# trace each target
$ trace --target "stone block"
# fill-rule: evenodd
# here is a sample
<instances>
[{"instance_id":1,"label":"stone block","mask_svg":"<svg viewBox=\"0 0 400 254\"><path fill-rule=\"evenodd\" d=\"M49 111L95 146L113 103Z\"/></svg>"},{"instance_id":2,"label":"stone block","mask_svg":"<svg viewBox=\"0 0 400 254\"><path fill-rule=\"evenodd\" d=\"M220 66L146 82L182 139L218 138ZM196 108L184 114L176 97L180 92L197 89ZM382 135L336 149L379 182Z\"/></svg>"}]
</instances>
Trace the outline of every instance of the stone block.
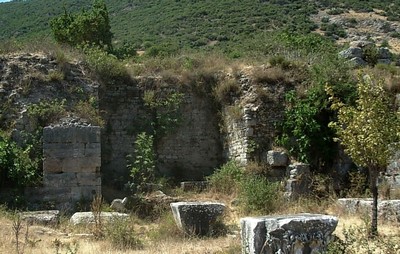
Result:
<instances>
[{"instance_id":1,"label":"stone block","mask_svg":"<svg viewBox=\"0 0 400 254\"><path fill-rule=\"evenodd\" d=\"M288 155L284 152L270 150L270 151L267 152L267 163L271 166L276 167L280 167L287 166L289 161Z\"/></svg>"},{"instance_id":2,"label":"stone block","mask_svg":"<svg viewBox=\"0 0 400 254\"><path fill-rule=\"evenodd\" d=\"M295 163L288 166L288 168L289 174L291 178L301 177L303 175L309 175L310 173L310 171L309 164L301 163Z\"/></svg>"},{"instance_id":3,"label":"stone block","mask_svg":"<svg viewBox=\"0 0 400 254\"><path fill-rule=\"evenodd\" d=\"M40 211L22 212L21 215L21 219L28 222L30 224L52 225L57 225L59 222L59 210L48 210L46 211Z\"/></svg>"},{"instance_id":4,"label":"stone block","mask_svg":"<svg viewBox=\"0 0 400 254\"><path fill-rule=\"evenodd\" d=\"M242 218L240 221L241 227L242 253L247 254L263 254L286 253L323 253L326 249L332 234L336 227L338 222L337 218L333 216L314 214L306 214L302 214L275 216L252 217Z\"/></svg>"},{"instance_id":5,"label":"stone block","mask_svg":"<svg viewBox=\"0 0 400 254\"><path fill-rule=\"evenodd\" d=\"M365 212L370 213L372 210L372 206L373 200L369 198L365 199L361 198L342 198L337 201L339 206L341 206L344 211L350 213L360 213ZM400 222L400 200L378 200L378 218L391 221Z\"/></svg>"},{"instance_id":6,"label":"stone block","mask_svg":"<svg viewBox=\"0 0 400 254\"><path fill-rule=\"evenodd\" d=\"M78 158L91 157L100 156L101 152L101 147L100 143L44 143L43 146L43 154L45 158L66 158L71 157Z\"/></svg>"},{"instance_id":7,"label":"stone block","mask_svg":"<svg viewBox=\"0 0 400 254\"><path fill-rule=\"evenodd\" d=\"M76 212L78 213L74 213L70 219L70 223L74 225L83 224L88 224L93 223L95 222L95 218L92 212ZM100 218L102 222L111 222L114 220L126 220L126 222L129 218L129 215L124 213L112 212L101 212L100 214Z\"/></svg>"},{"instance_id":8,"label":"stone block","mask_svg":"<svg viewBox=\"0 0 400 254\"><path fill-rule=\"evenodd\" d=\"M45 158L43 162L43 171L48 173L55 172L53 173L68 172L98 172L100 168L101 164L101 156L96 156L94 157L89 157L75 158L71 157L67 158Z\"/></svg>"},{"instance_id":9,"label":"stone block","mask_svg":"<svg viewBox=\"0 0 400 254\"><path fill-rule=\"evenodd\" d=\"M52 174L44 173L43 176L43 182L46 187L68 187L77 186L78 184L76 173L67 172L67 173Z\"/></svg>"},{"instance_id":10,"label":"stone block","mask_svg":"<svg viewBox=\"0 0 400 254\"><path fill-rule=\"evenodd\" d=\"M96 126L49 126L44 128L43 133L43 142L46 143L100 143L100 127Z\"/></svg>"},{"instance_id":11,"label":"stone block","mask_svg":"<svg viewBox=\"0 0 400 254\"><path fill-rule=\"evenodd\" d=\"M225 205L221 203L211 202L176 202L170 204L173 214L175 221L180 229L186 233L190 235L202 235L200 236L208 235L211 233L210 231L212 227L218 218L218 217L222 215L225 210Z\"/></svg>"}]
</instances>

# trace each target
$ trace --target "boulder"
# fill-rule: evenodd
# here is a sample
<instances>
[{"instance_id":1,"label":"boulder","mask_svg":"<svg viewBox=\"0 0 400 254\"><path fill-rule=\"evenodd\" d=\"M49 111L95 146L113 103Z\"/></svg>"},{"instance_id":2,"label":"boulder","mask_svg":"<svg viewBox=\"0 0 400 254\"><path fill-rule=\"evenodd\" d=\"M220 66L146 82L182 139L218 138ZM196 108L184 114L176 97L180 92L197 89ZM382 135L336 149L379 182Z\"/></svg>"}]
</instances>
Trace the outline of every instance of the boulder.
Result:
<instances>
[{"instance_id":1,"label":"boulder","mask_svg":"<svg viewBox=\"0 0 400 254\"><path fill-rule=\"evenodd\" d=\"M359 47L351 47L349 48L344 50L340 52L339 51L339 56L345 59L351 59L356 57L361 58L363 57L363 52L361 48Z\"/></svg>"},{"instance_id":2,"label":"boulder","mask_svg":"<svg viewBox=\"0 0 400 254\"><path fill-rule=\"evenodd\" d=\"M240 219L241 229L242 253L247 254L264 254L287 253L324 253L338 222L338 219L333 216L303 213L303 214L286 215L278 216L249 217Z\"/></svg>"},{"instance_id":3,"label":"boulder","mask_svg":"<svg viewBox=\"0 0 400 254\"><path fill-rule=\"evenodd\" d=\"M289 161L288 155L285 152L275 151L272 150L267 152L267 163L271 166L276 167L287 166Z\"/></svg>"},{"instance_id":4,"label":"boulder","mask_svg":"<svg viewBox=\"0 0 400 254\"><path fill-rule=\"evenodd\" d=\"M186 234L193 235L198 235L203 236L212 234L211 230L217 221L218 218L222 215L225 210L225 205L221 203L213 202L176 202L170 204L173 214L175 221L180 229L184 231Z\"/></svg>"},{"instance_id":5,"label":"boulder","mask_svg":"<svg viewBox=\"0 0 400 254\"><path fill-rule=\"evenodd\" d=\"M86 224L93 223L96 221L92 212L78 212L74 214L73 214L71 218L70 219L70 223L74 225L81 224ZM101 212L100 217L103 223L104 222L109 222L115 219L126 219L126 221L129 217L129 215L124 213L112 212Z\"/></svg>"},{"instance_id":6,"label":"boulder","mask_svg":"<svg viewBox=\"0 0 400 254\"><path fill-rule=\"evenodd\" d=\"M363 59L360 57L355 57L353 58L352 58L348 61L353 65L355 66L353 67L359 67L368 65L367 64L367 62Z\"/></svg>"},{"instance_id":7,"label":"boulder","mask_svg":"<svg viewBox=\"0 0 400 254\"><path fill-rule=\"evenodd\" d=\"M30 224L52 225L57 225L59 222L59 210L46 210L44 211L37 211L23 212L20 214L22 220L26 221Z\"/></svg>"},{"instance_id":8,"label":"boulder","mask_svg":"<svg viewBox=\"0 0 400 254\"><path fill-rule=\"evenodd\" d=\"M391 57L391 53L389 49L385 47L382 47L378 48L378 58L381 59L388 59L390 62Z\"/></svg>"}]
</instances>

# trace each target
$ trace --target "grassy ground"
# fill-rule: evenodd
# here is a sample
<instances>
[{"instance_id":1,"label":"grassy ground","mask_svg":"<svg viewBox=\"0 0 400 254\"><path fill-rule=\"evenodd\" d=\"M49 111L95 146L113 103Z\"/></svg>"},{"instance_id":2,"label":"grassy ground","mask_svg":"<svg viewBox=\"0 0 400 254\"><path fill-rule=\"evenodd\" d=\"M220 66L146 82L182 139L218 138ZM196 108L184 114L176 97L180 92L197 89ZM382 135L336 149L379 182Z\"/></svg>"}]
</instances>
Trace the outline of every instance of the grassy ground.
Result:
<instances>
[{"instance_id":1,"label":"grassy ground","mask_svg":"<svg viewBox=\"0 0 400 254\"><path fill-rule=\"evenodd\" d=\"M228 210L223 222L228 225L229 231L227 235L215 238L206 237L202 238L186 237L178 230L169 211L167 211L156 220L142 220L132 215L131 223L135 239L139 239L141 244L139 249L131 248L125 249L116 247L111 238L107 236L97 241L93 236L94 226L71 226L68 222L68 218L63 218L57 227L48 227L37 225L27 226L23 221L19 236L19 253L68 254L83 253L88 254L111 253L137 253L141 254L160 253L172 254L179 253L199 253L228 254L241 253L240 233L239 221L241 217L248 216L239 209L230 205L234 199L234 196L223 195L212 192L197 194L184 194L184 198L188 200L218 200L228 205ZM344 243L350 246L350 241L357 239L345 253L396 253L389 251L400 247L395 245L400 242L400 224L396 222L388 222L380 221L379 228L380 236L377 241L366 240L366 230L368 226L368 215L353 215L345 214L334 205L329 205L329 201L321 204L309 199L305 199L287 204L276 214L283 214L305 212L331 214L339 217L339 224L335 233ZM18 253L14 227L16 221L10 212L2 211L0 215L0 253ZM127 235L121 232L121 235Z\"/></svg>"}]
</instances>

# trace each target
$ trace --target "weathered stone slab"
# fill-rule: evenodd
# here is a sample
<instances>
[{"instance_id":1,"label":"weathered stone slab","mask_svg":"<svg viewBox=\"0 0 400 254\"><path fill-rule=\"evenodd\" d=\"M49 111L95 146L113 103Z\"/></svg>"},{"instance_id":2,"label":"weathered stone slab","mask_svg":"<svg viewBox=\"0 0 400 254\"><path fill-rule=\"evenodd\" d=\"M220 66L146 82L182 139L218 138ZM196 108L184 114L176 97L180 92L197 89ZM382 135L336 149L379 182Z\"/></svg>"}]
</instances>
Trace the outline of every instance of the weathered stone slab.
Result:
<instances>
[{"instance_id":1,"label":"weathered stone slab","mask_svg":"<svg viewBox=\"0 0 400 254\"><path fill-rule=\"evenodd\" d=\"M74 214L73 214L71 218L70 219L70 223L74 225L81 224L86 224L93 223L96 221L92 212L78 212ZM128 220L129 219L129 215L124 213L112 212L101 212L100 217L103 223L104 222L111 222L116 219L124 219Z\"/></svg>"},{"instance_id":2,"label":"weathered stone slab","mask_svg":"<svg viewBox=\"0 0 400 254\"><path fill-rule=\"evenodd\" d=\"M59 223L59 210L48 210L46 211L40 211L22 212L21 215L22 220L26 221L31 224L51 225L55 225Z\"/></svg>"},{"instance_id":3,"label":"weathered stone slab","mask_svg":"<svg viewBox=\"0 0 400 254\"><path fill-rule=\"evenodd\" d=\"M100 132L101 128L97 126L76 126L72 128L68 126L49 126L44 128L43 133L43 142L46 143L78 143L76 142L83 143L100 143Z\"/></svg>"},{"instance_id":4,"label":"weathered stone slab","mask_svg":"<svg viewBox=\"0 0 400 254\"><path fill-rule=\"evenodd\" d=\"M337 225L338 221L337 217L317 214L306 214L302 214L275 216L249 217L240 219L241 226L242 246L242 253L247 254L264 254L287 253L294 253L298 254L307 253L323 253L325 250L333 232Z\"/></svg>"},{"instance_id":5,"label":"weathered stone slab","mask_svg":"<svg viewBox=\"0 0 400 254\"><path fill-rule=\"evenodd\" d=\"M364 212L369 213L371 212L373 200L372 199L352 198L341 198L343 199L338 199L338 203L342 208L345 212L352 213L360 213ZM381 219L400 222L400 200L378 200L378 218Z\"/></svg>"},{"instance_id":6,"label":"weathered stone slab","mask_svg":"<svg viewBox=\"0 0 400 254\"><path fill-rule=\"evenodd\" d=\"M100 143L45 143L43 145L44 157L60 158L64 158L73 157L77 158L97 156L101 153L101 147Z\"/></svg>"},{"instance_id":7,"label":"weathered stone slab","mask_svg":"<svg viewBox=\"0 0 400 254\"><path fill-rule=\"evenodd\" d=\"M202 235L202 236L210 234L210 229L216 221L218 217L222 215L225 209L225 205L221 203L213 202L176 202L170 204L173 214L175 221L180 229L181 229L186 233L190 235Z\"/></svg>"},{"instance_id":8,"label":"weathered stone slab","mask_svg":"<svg viewBox=\"0 0 400 254\"><path fill-rule=\"evenodd\" d=\"M270 150L270 151L267 152L267 162L270 166L277 167L287 166L289 161L288 155L284 152Z\"/></svg>"}]
</instances>

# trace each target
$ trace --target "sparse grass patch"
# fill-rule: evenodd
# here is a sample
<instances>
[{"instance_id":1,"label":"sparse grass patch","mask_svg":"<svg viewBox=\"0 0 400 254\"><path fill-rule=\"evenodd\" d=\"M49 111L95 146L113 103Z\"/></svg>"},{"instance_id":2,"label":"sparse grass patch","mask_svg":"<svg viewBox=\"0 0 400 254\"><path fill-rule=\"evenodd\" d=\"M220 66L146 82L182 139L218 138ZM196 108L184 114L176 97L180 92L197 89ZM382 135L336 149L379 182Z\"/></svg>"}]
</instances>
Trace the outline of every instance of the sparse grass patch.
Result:
<instances>
[{"instance_id":1,"label":"sparse grass patch","mask_svg":"<svg viewBox=\"0 0 400 254\"><path fill-rule=\"evenodd\" d=\"M236 121L240 121L242 119L243 115L243 110L241 106L239 105L230 105L232 106L227 106L225 112L226 114L231 120Z\"/></svg>"},{"instance_id":2,"label":"sparse grass patch","mask_svg":"<svg viewBox=\"0 0 400 254\"><path fill-rule=\"evenodd\" d=\"M119 218L115 218L105 226L105 236L107 240L111 243L113 247L120 250L133 249L139 249L143 248L143 244L138 238L135 232L134 225L134 221Z\"/></svg>"},{"instance_id":3,"label":"sparse grass patch","mask_svg":"<svg viewBox=\"0 0 400 254\"><path fill-rule=\"evenodd\" d=\"M55 70L51 70L51 72L50 70L46 77L46 81L55 82L59 82L63 80L64 80L65 75L64 74L62 71Z\"/></svg>"},{"instance_id":4,"label":"sparse grass patch","mask_svg":"<svg viewBox=\"0 0 400 254\"><path fill-rule=\"evenodd\" d=\"M218 102L222 103L223 104L230 104L234 98L238 96L240 92L240 86L236 80L234 79L226 79L222 81L218 83L218 84L214 89L214 94Z\"/></svg>"},{"instance_id":5,"label":"sparse grass patch","mask_svg":"<svg viewBox=\"0 0 400 254\"><path fill-rule=\"evenodd\" d=\"M252 77L255 83L267 83L271 84L286 83L287 79L286 72L280 67L273 67L269 68L263 67L256 67L258 68L254 68L252 73Z\"/></svg>"},{"instance_id":6,"label":"sparse grass patch","mask_svg":"<svg viewBox=\"0 0 400 254\"><path fill-rule=\"evenodd\" d=\"M158 227L148 233L151 240L157 242L162 241L179 241L184 239L185 237L185 233L180 229L178 227L171 212L169 211L160 216L157 222L158 226Z\"/></svg>"}]
</instances>

